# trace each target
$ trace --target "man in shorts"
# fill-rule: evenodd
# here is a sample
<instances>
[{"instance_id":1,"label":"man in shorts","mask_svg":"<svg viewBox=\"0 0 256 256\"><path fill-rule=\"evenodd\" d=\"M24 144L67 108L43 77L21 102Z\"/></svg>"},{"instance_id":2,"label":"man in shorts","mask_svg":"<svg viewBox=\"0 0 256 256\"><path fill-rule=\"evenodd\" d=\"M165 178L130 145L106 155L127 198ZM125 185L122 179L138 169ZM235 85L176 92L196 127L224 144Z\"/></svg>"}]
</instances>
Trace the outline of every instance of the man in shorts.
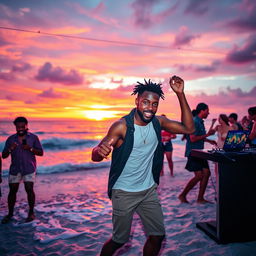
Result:
<instances>
[{"instance_id":1,"label":"man in shorts","mask_svg":"<svg viewBox=\"0 0 256 256\"><path fill-rule=\"evenodd\" d=\"M160 98L165 98L160 84L145 80L145 84L139 83L134 87L132 95L137 95L135 101L136 107L129 114L112 124L107 134L99 144L92 150L92 160L97 162L101 161L108 156L113 148L111 166L109 175L108 190L108 194L112 201L113 213L112 212L113 231L112 238L105 243L101 252L101 256L109 256L114 254L116 250L128 242L130 233L133 216L135 212L140 216L148 238L144 246L143 255L158 255L165 233L162 210L156 190L163 163L163 148L161 138L161 130L163 129L172 133L184 133L189 134L194 131L194 125L191 112L184 93L184 80L174 75L170 80L170 86L177 95L180 105L182 114L182 118L181 122L172 121L163 116L155 116L158 108Z\"/></svg>"},{"instance_id":2,"label":"man in shorts","mask_svg":"<svg viewBox=\"0 0 256 256\"><path fill-rule=\"evenodd\" d=\"M194 177L189 181L184 189L178 198L183 203L189 203L186 197L190 190L199 182L200 182L198 198L196 202L202 204L210 202L204 199L204 195L208 182L210 176L210 172L209 167L207 160L194 157L190 155L192 149L203 149L205 141L210 143L216 146L216 141L207 139L207 138L215 133L214 129L210 129L206 134L206 132L203 119L207 118L209 114L209 110L208 106L204 103L199 103L196 108L196 114L194 118L195 128L195 132L187 137L186 146L185 156L187 157L187 163L185 167L189 172L194 172Z\"/></svg>"},{"instance_id":3,"label":"man in shorts","mask_svg":"<svg viewBox=\"0 0 256 256\"><path fill-rule=\"evenodd\" d=\"M28 200L29 208L28 216L25 222L29 222L35 219L34 211L35 199L35 195L33 187L35 182L36 160L36 156L43 156L43 150L40 142L38 138L35 134L28 132L28 120L24 117L17 117L13 122L16 128L17 133L8 137L3 150L2 154L2 158L4 159L11 155L11 163L9 173L9 186L8 203L8 207L9 213L1 220L2 224L8 223L13 216L16 199L16 195L19 188L20 181L23 181Z\"/></svg>"}]
</instances>

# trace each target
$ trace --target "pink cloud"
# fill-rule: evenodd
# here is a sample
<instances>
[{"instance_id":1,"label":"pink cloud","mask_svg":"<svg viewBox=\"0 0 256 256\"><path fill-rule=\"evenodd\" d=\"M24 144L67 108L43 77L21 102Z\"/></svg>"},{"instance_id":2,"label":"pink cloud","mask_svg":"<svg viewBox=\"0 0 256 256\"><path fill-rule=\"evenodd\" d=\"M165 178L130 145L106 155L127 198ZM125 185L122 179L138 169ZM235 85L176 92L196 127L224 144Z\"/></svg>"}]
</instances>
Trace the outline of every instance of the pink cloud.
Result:
<instances>
[{"instance_id":1,"label":"pink cloud","mask_svg":"<svg viewBox=\"0 0 256 256\"><path fill-rule=\"evenodd\" d=\"M123 79L117 80L115 80L112 76L111 81L111 83L121 84L123 81Z\"/></svg>"},{"instance_id":2,"label":"pink cloud","mask_svg":"<svg viewBox=\"0 0 256 256\"><path fill-rule=\"evenodd\" d=\"M90 9L82 7L80 4L76 3L68 3L68 5L72 8L78 13L82 15L84 15L90 18L98 21L103 24L110 25L114 26L119 27L118 21L112 17L104 17L104 11L106 7L104 3L102 2L101 2L94 8L92 8Z\"/></svg>"},{"instance_id":3,"label":"pink cloud","mask_svg":"<svg viewBox=\"0 0 256 256\"><path fill-rule=\"evenodd\" d=\"M49 81L55 83L60 83L66 85L78 85L82 83L83 83L83 76L76 71L77 70L71 69L70 71L66 71L60 67L56 67L54 68L51 63L47 62L39 69L37 76L36 74L35 78L39 81Z\"/></svg>"}]
</instances>

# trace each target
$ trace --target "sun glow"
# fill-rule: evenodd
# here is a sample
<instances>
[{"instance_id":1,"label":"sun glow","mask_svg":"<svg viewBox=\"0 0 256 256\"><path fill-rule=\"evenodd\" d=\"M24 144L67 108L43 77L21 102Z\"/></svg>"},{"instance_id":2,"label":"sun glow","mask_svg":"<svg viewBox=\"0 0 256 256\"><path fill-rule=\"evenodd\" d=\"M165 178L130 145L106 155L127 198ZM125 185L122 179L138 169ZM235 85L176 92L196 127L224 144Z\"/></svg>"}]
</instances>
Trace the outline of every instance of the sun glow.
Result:
<instances>
[{"instance_id":1,"label":"sun glow","mask_svg":"<svg viewBox=\"0 0 256 256\"><path fill-rule=\"evenodd\" d=\"M86 118L92 120L96 120L98 121L107 119L112 118L116 118L118 116L119 112L117 111L98 110L88 110L83 112L85 117Z\"/></svg>"}]
</instances>

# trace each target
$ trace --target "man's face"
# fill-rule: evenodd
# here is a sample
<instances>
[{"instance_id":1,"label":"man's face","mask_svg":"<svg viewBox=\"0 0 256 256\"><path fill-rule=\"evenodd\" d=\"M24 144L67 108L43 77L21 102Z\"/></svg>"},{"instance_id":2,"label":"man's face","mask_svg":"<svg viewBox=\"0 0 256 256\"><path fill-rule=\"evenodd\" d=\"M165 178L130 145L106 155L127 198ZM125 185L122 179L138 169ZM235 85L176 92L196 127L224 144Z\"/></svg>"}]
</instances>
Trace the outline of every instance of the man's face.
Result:
<instances>
[{"instance_id":1,"label":"man's face","mask_svg":"<svg viewBox=\"0 0 256 256\"><path fill-rule=\"evenodd\" d=\"M256 114L254 115L250 113L248 113L248 119L250 120L254 120L255 122L256 118Z\"/></svg>"},{"instance_id":2,"label":"man's face","mask_svg":"<svg viewBox=\"0 0 256 256\"><path fill-rule=\"evenodd\" d=\"M146 91L144 92L136 98L135 102L137 107L137 112L141 120L145 123L149 123L155 115L156 111L157 112L159 101L159 96L158 94L153 92Z\"/></svg>"},{"instance_id":3,"label":"man's face","mask_svg":"<svg viewBox=\"0 0 256 256\"><path fill-rule=\"evenodd\" d=\"M18 122L16 124L15 123L16 129L18 136L24 136L27 132L28 128L26 123L24 122Z\"/></svg>"},{"instance_id":4,"label":"man's face","mask_svg":"<svg viewBox=\"0 0 256 256\"><path fill-rule=\"evenodd\" d=\"M202 112L202 118L205 119L207 118L210 113L209 112L209 108L204 109L206 110L201 110Z\"/></svg>"},{"instance_id":5,"label":"man's face","mask_svg":"<svg viewBox=\"0 0 256 256\"><path fill-rule=\"evenodd\" d=\"M235 123L235 119L233 117L229 117L229 121L232 125L233 124Z\"/></svg>"}]
</instances>

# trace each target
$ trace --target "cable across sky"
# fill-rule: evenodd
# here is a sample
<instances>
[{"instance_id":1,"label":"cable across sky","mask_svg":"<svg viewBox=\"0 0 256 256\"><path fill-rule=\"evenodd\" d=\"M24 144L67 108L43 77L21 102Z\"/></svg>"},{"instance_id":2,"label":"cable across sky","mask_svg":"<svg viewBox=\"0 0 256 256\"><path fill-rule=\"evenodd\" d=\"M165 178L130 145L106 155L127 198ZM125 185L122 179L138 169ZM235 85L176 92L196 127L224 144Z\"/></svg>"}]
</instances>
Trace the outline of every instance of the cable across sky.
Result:
<instances>
[{"instance_id":1,"label":"cable across sky","mask_svg":"<svg viewBox=\"0 0 256 256\"><path fill-rule=\"evenodd\" d=\"M131 46L136 47L143 47L158 48L168 50L172 50L187 51L205 53L216 53L220 54L220 52L207 50L197 49L189 49L178 47L164 46L151 44L122 41L112 40L101 39L89 37L76 36L72 35L68 35L52 33L44 32L40 30L36 31L24 29L15 28L7 27L0 26L0 29L27 33L31 33L41 35L51 36L58 37L74 39L82 40L93 41L104 43L114 44Z\"/></svg>"}]
</instances>

